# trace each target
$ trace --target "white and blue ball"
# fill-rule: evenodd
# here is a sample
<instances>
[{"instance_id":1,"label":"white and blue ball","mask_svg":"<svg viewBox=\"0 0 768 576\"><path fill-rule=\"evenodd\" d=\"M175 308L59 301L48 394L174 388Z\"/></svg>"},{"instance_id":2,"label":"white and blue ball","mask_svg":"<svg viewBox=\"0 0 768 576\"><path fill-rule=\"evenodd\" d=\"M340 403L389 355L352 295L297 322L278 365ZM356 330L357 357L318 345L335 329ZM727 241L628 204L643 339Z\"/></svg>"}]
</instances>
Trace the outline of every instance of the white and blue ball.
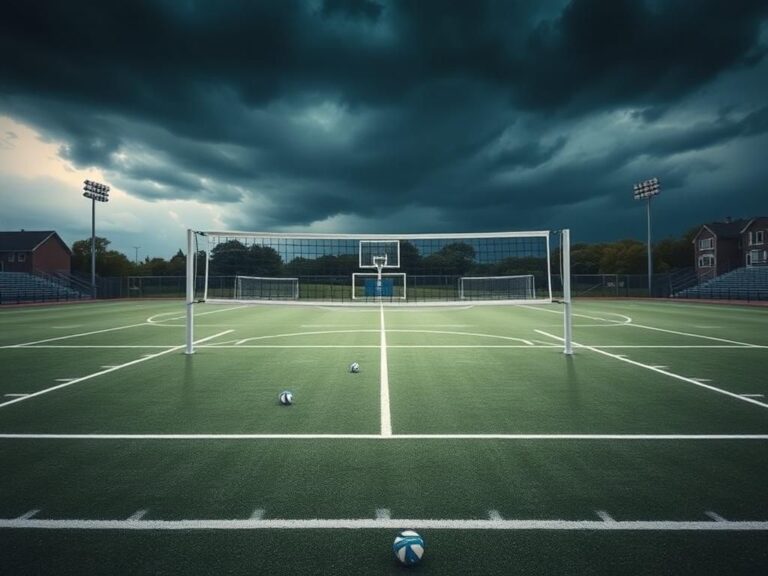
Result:
<instances>
[{"instance_id":1,"label":"white and blue ball","mask_svg":"<svg viewBox=\"0 0 768 576\"><path fill-rule=\"evenodd\" d=\"M360 364L356 362L352 362L349 367L349 371L352 373L359 373L360 369Z\"/></svg>"},{"instance_id":2,"label":"white and blue ball","mask_svg":"<svg viewBox=\"0 0 768 576\"><path fill-rule=\"evenodd\" d=\"M393 545L393 551L397 559L404 565L413 565L419 562L422 558L424 553L425 545L423 538L416 532L411 530L406 530L399 533L395 539Z\"/></svg>"},{"instance_id":3,"label":"white and blue ball","mask_svg":"<svg viewBox=\"0 0 768 576\"><path fill-rule=\"evenodd\" d=\"M285 391L281 392L279 396L279 400L280 404L285 405L291 405L293 402L293 393L289 391Z\"/></svg>"}]
</instances>

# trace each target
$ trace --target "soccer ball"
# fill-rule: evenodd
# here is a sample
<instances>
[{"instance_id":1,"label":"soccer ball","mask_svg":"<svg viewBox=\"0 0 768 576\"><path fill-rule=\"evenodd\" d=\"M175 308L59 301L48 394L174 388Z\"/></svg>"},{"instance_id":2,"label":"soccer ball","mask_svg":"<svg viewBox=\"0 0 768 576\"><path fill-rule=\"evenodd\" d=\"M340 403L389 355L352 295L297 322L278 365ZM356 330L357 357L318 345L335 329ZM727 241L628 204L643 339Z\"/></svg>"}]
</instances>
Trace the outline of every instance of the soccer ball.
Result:
<instances>
[{"instance_id":1,"label":"soccer ball","mask_svg":"<svg viewBox=\"0 0 768 576\"><path fill-rule=\"evenodd\" d=\"M360 367L358 363L357 362L353 362L349 367L349 371L352 373L357 373L360 371Z\"/></svg>"},{"instance_id":2,"label":"soccer ball","mask_svg":"<svg viewBox=\"0 0 768 576\"><path fill-rule=\"evenodd\" d=\"M396 557L402 564L411 565L418 563L422 558L425 546L423 538L417 532L410 530L406 530L399 533L395 539L393 545L393 551Z\"/></svg>"},{"instance_id":3,"label":"soccer ball","mask_svg":"<svg viewBox=\"0 0 768 576\"><path fill-rule=\"evenodd\" d=\"M293 402L293 396L292 392L288 391L284 391L280 393L279 398L280 404L285 405L291 405Z\"/></svg>"}]
</instances>

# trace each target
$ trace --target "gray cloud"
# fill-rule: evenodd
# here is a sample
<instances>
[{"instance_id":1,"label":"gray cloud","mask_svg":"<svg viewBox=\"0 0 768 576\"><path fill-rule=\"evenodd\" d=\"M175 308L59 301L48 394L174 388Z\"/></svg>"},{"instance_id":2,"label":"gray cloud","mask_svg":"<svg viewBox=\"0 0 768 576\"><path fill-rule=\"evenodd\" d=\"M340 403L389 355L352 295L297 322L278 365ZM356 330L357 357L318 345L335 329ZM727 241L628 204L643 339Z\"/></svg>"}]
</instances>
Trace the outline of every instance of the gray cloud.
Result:
<instances>
[{"instance_id":1,"label":"gray cloud","mask_svg":"<svg viewBox=\"0 0 768 576\"><path fill-rule=\"evenodd\" d=\"M283 0L270 2L17 3L7 7L0 23L0 112L32 124L61 146L60 155L79 167L102 167L117 187L144 199L193 199L232 208L224 213L236 228L307 226L334 219L392 231L408 220L392 214L429 214L430 222L409 221L409 225L429 229L540 228L543 222L569 223L596 241L623 229L603 221L619 222L634 207L621 196L635 180L658 174L670 190L688 191L701 173L725 174L731 150L750 140L764 141L768 127L766 47L768 12L765 2L582 0L528 3L502 2ZM684 218L721 216L727 202L753 206L751 188L724 196L714 189ZM745 178L758 178L762 167L746 167ZM0 146L12 145L7 134Z\"/></svg>"}]
</instances>

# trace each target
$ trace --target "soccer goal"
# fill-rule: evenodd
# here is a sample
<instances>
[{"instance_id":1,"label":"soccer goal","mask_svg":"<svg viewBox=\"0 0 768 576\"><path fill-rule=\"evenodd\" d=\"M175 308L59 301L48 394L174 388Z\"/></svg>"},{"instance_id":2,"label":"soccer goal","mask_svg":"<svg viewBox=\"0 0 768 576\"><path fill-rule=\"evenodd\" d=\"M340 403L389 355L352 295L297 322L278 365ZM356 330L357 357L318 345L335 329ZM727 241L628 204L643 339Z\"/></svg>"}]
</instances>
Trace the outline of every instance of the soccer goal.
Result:
<instances>
[{"instance_id":1,"label":"soccer goal","mask_svg":"<svg viewBox=\"0 0 768 576\"><path fill-rule=\"evenodd\" d=\"M535 300L535 277L531 274L527 275L492 276L480 277L460 277L459 282L459 298L463 300Z\"/></svg>"},{"instance_id":2,"label":"soccer goal","mask_svg":"<svg viewBox=\"0 0 768 576\"><path fill-rule=\"evenodd\" d=\"M561 293L568 322L570 317L569 231L529 231L469 233L405 234L333 234L189 230L187 269L188 337L190 353L194 305L201 303L227 303L344 306L420 306L546 304L557 302L555 295Z\"/></svg>"},{"instance_id":3,"label":"soccer goal","mask_svg":"<svg viewBox=\"0 0 768 576\"><path fill-rule=\"evenodd\" d=\"M239 301L262 300L295 300L299 298L299 278L286 278L243 276L237 275L235 278L235 285L234 300Z\"/></svg>"}]
</instances>

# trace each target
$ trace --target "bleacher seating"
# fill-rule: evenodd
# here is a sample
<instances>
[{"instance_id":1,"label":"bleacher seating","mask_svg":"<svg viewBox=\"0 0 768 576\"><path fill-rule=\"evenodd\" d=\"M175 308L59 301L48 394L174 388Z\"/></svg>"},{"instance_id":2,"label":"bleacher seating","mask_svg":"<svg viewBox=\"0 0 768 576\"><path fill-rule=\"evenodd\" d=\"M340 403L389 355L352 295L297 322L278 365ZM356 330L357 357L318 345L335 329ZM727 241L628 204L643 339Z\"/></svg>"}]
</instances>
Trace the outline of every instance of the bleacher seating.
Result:
<instances>
[{"instance_id":1,"label":"bleacher seating","mask_svg":"<svg viewBox=\"0 0 768 576\"><path fill-rule=\"evenodd\" d=\"M49 279L31 274L19 272L0 272L0 304L65 300L74 300L88 298L89 296Z\"/></svg>"},{"instance_id":2,"label":"bleacher seating","mask_svg":"<svg viewBox=\"0 0 768 576\"><path fill-rule=\"evenodd\" d=\"M674 297L683 298L754 300L768 300L768 266L755 266L737 269L676 293Z\"/></svg>"}]
</instances>

